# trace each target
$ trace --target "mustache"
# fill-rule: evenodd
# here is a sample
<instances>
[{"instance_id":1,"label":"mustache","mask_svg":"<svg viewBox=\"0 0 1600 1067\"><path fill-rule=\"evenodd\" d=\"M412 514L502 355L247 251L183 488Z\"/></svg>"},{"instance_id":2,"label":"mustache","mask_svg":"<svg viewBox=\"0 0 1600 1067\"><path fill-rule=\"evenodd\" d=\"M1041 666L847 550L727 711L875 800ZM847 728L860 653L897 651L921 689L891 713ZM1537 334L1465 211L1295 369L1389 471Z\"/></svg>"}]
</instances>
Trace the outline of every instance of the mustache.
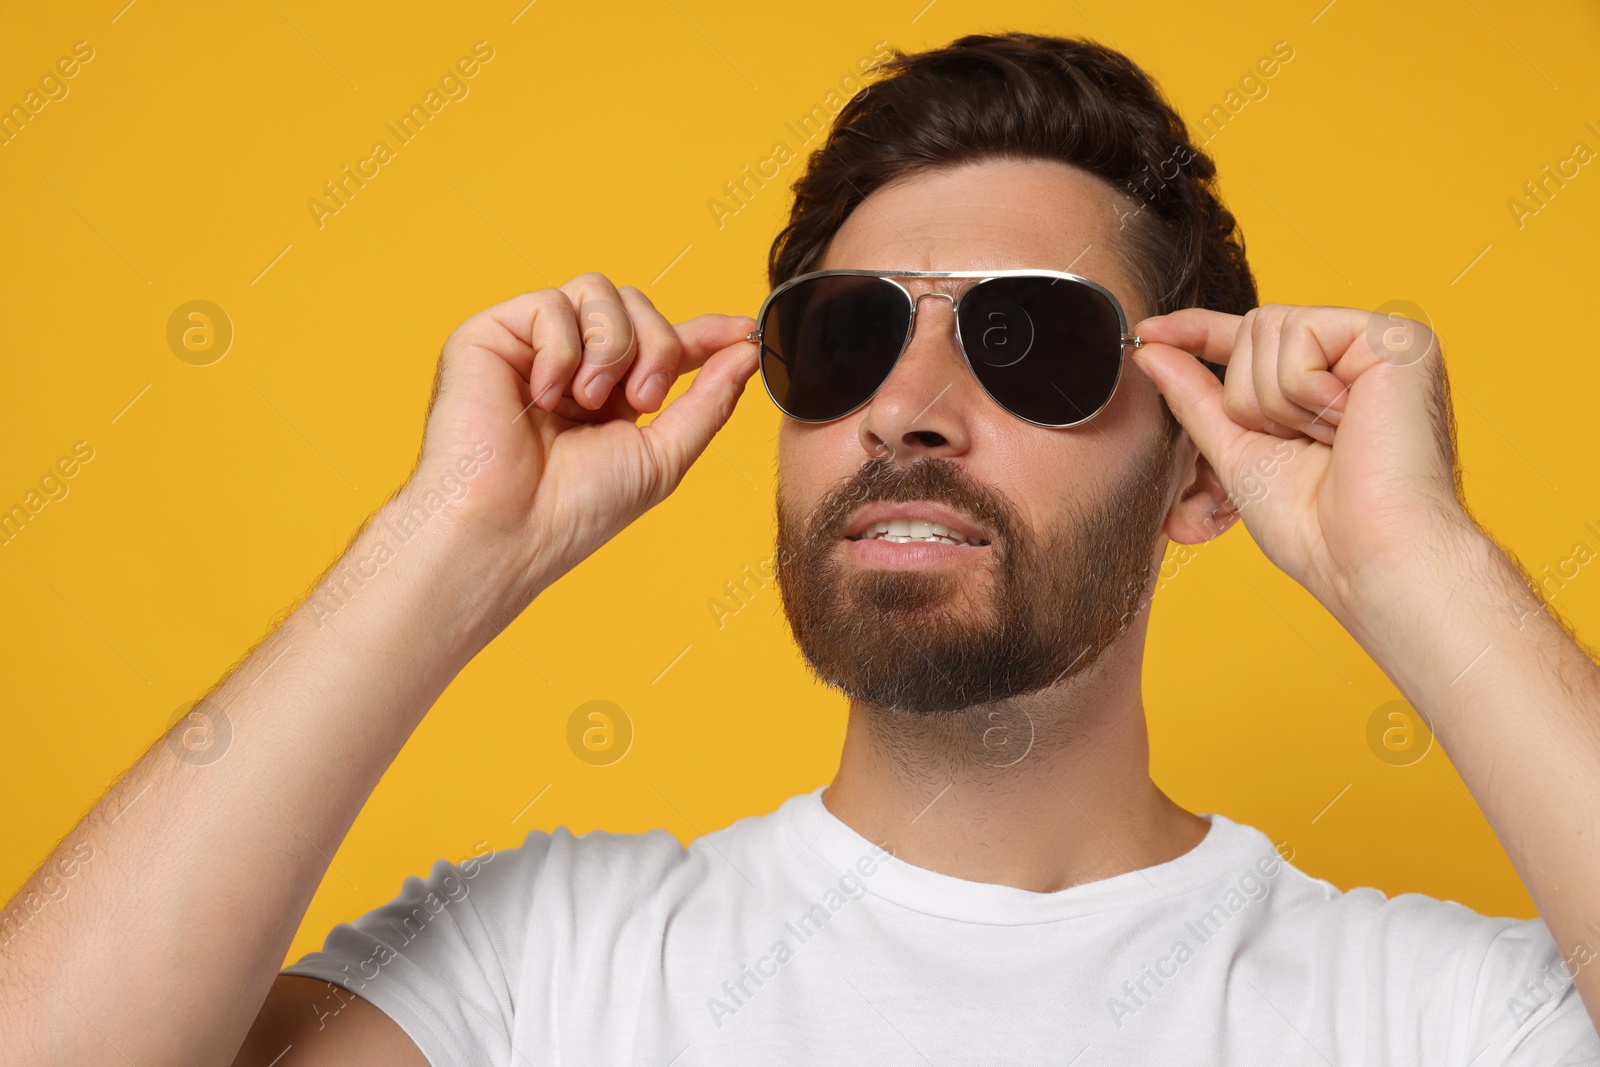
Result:
<instances>
[{"instance_id":1,"label":"mustache","mask_svg":"<svg viewBox=\"0 0 1600 1067\"><path fill-rule=\"evenodd\" d=\"M1014 511L999 493L975 481L956 461L926 456L904 467L890 459L869 460L840 487L823 497L808 524L818 542L829 545L845 535L851 516L866 504L879 501L893 502L934 501L958 511L992 532L991 541L1003 542L1017 525Z\"/></svg>"}]
</instances>

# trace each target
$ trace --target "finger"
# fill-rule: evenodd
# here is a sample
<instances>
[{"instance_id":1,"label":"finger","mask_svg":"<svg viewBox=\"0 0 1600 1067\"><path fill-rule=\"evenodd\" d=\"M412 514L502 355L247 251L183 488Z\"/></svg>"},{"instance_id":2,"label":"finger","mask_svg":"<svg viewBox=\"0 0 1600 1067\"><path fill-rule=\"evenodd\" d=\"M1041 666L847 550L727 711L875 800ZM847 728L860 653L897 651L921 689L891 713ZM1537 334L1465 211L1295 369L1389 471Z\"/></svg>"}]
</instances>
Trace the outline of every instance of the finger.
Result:
<instances>
[{"instance_id":1,"label":"finger","mask_svg":"<svg viewBox=\"0 0 1600 1067\"><path fill-rule=\"evenodd\" d=\"M1276 436L1291 439L1303 436L1300 428L1314 421L1314 415L1284 395L1279 379L1280 346L1286 323L1296 310L1284 305L1264 305L1254 317L1251 326L1251 379L1261 416L1261 429Z\"/></svg>"},{"instance_id":2,"label":"finger","mask_svg":"<svg viewBox=\"0 0 1600 1067\"><path fill-rule=\"evenodd\" d=\"M485 309L460 324L446 340L441 357L441 374L447 377L452 373L468 349L479 349L501 359L517 373L524 382L530 382L535 369L535 354L538 346L532 341L536 322L549 314L552 307L570 316L570 308L564 298L553 290L540 290L523 293ZM544 325L547 332L550 325L547 321Z\"/></svg>"},{"instance_id":3,"label":"finger","mask_svg":"<svg viewBox=\"0 0 1600 1067\"><path fill-rule=\"evenodd\" d=\"M1375 335L1381 331L1373 314L1356 309L1319 307L1293 317L1283 341L1284 365L1279 369L1284 390L1325 423L1337 426L1342 418L1350 384L1366 369L1379 360L1370 347ZM1368 344L1356 345L1357 338L1364 339Z\"/></svg>"},{"instance_id":4,"label":"finger","mask_svg":"<svg viewBox=\"0 0 1600 1067\"><path fill-rule=\"evenodd\" d=\"M1244 316L1206 309L1190 308L1150 317L1135 324L1133 332L1147 342L1153 341L1182 349L1204 360L1225 365L1233 354Z\"/></svg>"},{"instance_id":5,"label":"finger","mask_svg":"<svg viewBox=\"0 0 1600 1067\"><path fill-rule=\"evenodd\" d=\"M1292 316L1286 323L1281 341L1277 376L1279 387L1284 394L1309 413L1317 425L1337 426L1341 419L1348 386L1329 370L1331 362L1304 317Z\"/></svg>"},{"instance_id":6,"label":"finger","mask_svg":"<svg viewBox=\"0 0 1600 1067\"><path fill-rule=\"evenodd\" d=\"M558 289L546 289L528 295L528 303L533 311L527 326L532 358L528 375L532 402L547 411L552 411L563 397L569 381L581 358L582 341L570 299Z\"/></svg>"},{"instance_id":7,"label":"finger","mask_svg":"<svg viewBox=\"0 0 1600 1067\"><path fill-rule=\"evenodd\" d=\"M1240 318L1233 351L1224 358L1229 368L1222 386L1223 408L1228 417L1239 426L1266 433L1268 420L1262 411L1255 384L1254 363L1257 358L1256 345L1256 331L1265 309L1255 307Z\"/></svg>"},{"instance_id":8,"label":"finger","mask_svg":"<svg viewBox=\"0 0 1600 1067\"><path fill-rule=\"evenodd\" d=\"M669 404L641 430L656 462L664 488L669 492L678 485L685 473L731 416L743 387L759 365L758 345L744 341L742 336L706 358L687 391ZM694 339L710 336L716 324L703 324ZM695 351L694 346L686 342L686 351ZM725 316L701 316L701 320Z\"/></svg>"},{"instance_id":9,"label":"finger","mask_svg":"<svg viewBox=\"0 0 1600 1067\"><path fill-rule=\"evenodd\" d=\"M602 274L591 272L578 276L559 288L567 294L575 309L582 342L582 359L571 380L570 393L584 408L597 409L604 403L613 385L626 373L636 354L638 341L633 323L615 286Z\"/></svg>"},{"instance_id":10,"label":"finger","mask_svg":"<svg viewBox=\"0 0 1600 1067\"><path fill-rule=\"evenodd\" d=\"M677 332L643 292L633 286L623 286L618 290L639 339L638 348L625 384L624 397L637 412L655 411L659 408L677 374L684 357L684 346Z\"/></svg>"},{"instance_id":11,"label":"finger","mask_svg":"<svg viewBox=\"0 0 1600 1067\"><path fill-rule=\"evenodd\" d=\"M1296 427L1287 426L1268 419L1264 424L1264 432L1289 440L1294 440L1309 437L1326 444L1333 444L1334 427L1313 420Z\"/></svg>"},{"instance_id":12,"label":"finger","mask_svg":"<svg viewBox=\"0 0 1600 1067\"><path fill-rule=\"evenodd\" d=\"M740 340L755 327L754 320L748 317L736 317L717 314L706 314L677 325L668 325L682 353L667 385L670 392L673 378L703 366L708 356ZM555 398L558 405L550 411L576 422L595 423L619 419L636 422L644 409L636 405L626 395L628 390L613 387L609 395L599 408L590 409L583 406L569 394L563 395L557 390ZM647 346L641 344L640 353L635 362L647 356ZM636 370L628 376L631 383L640 378ZM635 318L635 329L642 329L640 320Z\"/></svg>"},{"instance_id":13,"label":"finger","mask_svg":"<svg viewBox=\"0 0 1600 1067\"><path fill-rule=\"evenodd\" d=\"M1156 385L1174 416L1195 442L1200 451L1219 474L1233 470L1232 457L1248 444L1252 431L1236 423L1224 407L1224 385L1190 353L1178 347L1158 342L1146 344L1134 352L1132 360Z\"/></svg>"}]
</instances>

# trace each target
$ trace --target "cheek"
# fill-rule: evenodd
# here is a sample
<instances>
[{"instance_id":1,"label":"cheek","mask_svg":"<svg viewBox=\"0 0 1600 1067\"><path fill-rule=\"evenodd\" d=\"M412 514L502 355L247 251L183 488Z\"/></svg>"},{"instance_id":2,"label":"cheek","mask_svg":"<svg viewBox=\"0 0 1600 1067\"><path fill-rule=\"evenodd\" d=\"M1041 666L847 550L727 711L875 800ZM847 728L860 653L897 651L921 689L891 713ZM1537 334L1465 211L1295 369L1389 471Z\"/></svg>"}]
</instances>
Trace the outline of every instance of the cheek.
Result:
<instances>
[{"instance_id":1,"label":"cheek","mask_svg":"<svg viewBox=\"0 0 1600 1067\"><path fill-rule=\"evenodd\" d=\"M1064 521L1065 512L1072 509L1074 499L1089 491L1082 449L1065 447L1072 443L1057 436L1067 431L1040 430L991 449L982 465L969 468L972 477L990 493L999 495L1018 521L1037 538L1048 538L1051 530Z\"/></svg>"},{"instance_id":2,"label":"cheek","mask_svg":"<svg viewBox=\"0 0 1600 1067\"><path fill-rule=\"evenodd\" d=\"M1154 382L1125 355L1123 370L1113 400L1101 417L1111 413L1113 409L1123 412L1148 408L1159 414L1160 393Z\"/></svg>"},{"instance_id":3,"label":"cheek","mask_svg":"<svg viewBox=\"0 0 1600 1067\"><path fill-rule=\"evenodd\" d=\"M1167 416L1163 409L1164 401L1155 384L1130 360L1126 360L1112 401L1087 425L1071 432L1087 431L1095 440L1090 443L1086 437L1085 451L1097 445L1096 452L1104 451L1114 457L1120 449L1124 464L1133 457L1141 455L1155 437L1159 436Z\"/></svg>"},{"instance_id":4,"label":"cheek","mask_svg":"<svg viewBox=\"0 0 1600 1067\"><path fill-rule=\"evenodd\" d=\"M848 419L817 425L797 423L786 419L780 426L777 448L778 475L786 500L793 507L809 507L827 492L856 473L866 459L857 442L854 420Z\"/></svg>"},{"instance_id":5,"label":"cheek","mask_svg":"<svg viewBox=\"0 0 1600 1067\"><path fill-rule=\"evenodd\" d=\"M1109 408L1092 423L1077 430L1040 430L1038 435L1019 439L1002 454L992 454L992 462L973 472L979 481L1002 493L1018 518L1041 544L1058 535L1075 529L1085 516L1105 507L1107 495L1125 474L1132 458L1143 453L1137 444L1096 431L1094 427L1111 412Z\"/></svg>"}]
</instances>

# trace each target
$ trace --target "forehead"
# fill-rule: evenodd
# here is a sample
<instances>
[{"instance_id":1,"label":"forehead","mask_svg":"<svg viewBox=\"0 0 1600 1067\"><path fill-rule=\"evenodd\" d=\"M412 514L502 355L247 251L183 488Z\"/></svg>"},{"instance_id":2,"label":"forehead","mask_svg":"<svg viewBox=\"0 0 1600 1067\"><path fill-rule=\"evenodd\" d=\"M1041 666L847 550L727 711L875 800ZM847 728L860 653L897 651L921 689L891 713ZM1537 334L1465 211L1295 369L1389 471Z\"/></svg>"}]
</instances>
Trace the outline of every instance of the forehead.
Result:
<instances>
[{"instance_id":1,"label":"forehead","mask_svg":"<svg viewBox=\"0 0 1600 1067\"><path fill-rule=\"evenodd\" d=\"M1138 205L1100 178L1062 162L1033 160L988 160L920 172L879 188L853 210L812 269L855 269L944 271L1027 268L1057 270L1091 278L1112 290L1126 304L1132 294L1114 242L1123 216ZM956 297L977 279L906 279L903 283L915 293L942 292Z\"/></svg>"}]
</instances>

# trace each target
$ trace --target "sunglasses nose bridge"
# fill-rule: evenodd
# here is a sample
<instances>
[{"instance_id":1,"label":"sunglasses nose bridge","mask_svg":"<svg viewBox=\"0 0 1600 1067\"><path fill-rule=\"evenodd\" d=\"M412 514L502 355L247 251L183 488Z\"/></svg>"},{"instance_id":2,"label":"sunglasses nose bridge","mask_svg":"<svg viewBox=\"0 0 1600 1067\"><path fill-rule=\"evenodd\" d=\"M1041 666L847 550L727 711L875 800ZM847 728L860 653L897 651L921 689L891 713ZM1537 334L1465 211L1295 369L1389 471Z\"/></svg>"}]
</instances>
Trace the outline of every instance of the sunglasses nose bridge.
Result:
<instances>
[{"instance_id":1,"label":"sunglasses nose bridge","mask_svg":"<svg viewBox=\"0 0 1600 1067\"><path fill-rule=\"evenodd\" d=\"M912 296L913 310L907 340L908 345L915 337L921 302L924 298L931 298L944 299L950 306L953 314L956 307L956 300L950 294L939 292L923 292Z\"/></svg>"},{"instance_id":2,"label":"sunglasses nose bridge","mask_svg":"<svg viewBox=\"0 0 1600 1067\"><path fill-rule=\"evenodd\" d=\"M948 391L957 382L951 375L961 376L964 371L970 376L970 364L961 348L956 319L960 299L946 292L910 293L911 313L909 327L899 355L878 387L873 399L898 388L907 388L902 382L909 377L917 383L909 388L918 395L932 388L935 379L945 384L935 392L949 400ZM926 297L936 297L944 300L951 307L949 325L930 324L921 343L917 341L922 300Z\"/></svg>"}]
</instances>

